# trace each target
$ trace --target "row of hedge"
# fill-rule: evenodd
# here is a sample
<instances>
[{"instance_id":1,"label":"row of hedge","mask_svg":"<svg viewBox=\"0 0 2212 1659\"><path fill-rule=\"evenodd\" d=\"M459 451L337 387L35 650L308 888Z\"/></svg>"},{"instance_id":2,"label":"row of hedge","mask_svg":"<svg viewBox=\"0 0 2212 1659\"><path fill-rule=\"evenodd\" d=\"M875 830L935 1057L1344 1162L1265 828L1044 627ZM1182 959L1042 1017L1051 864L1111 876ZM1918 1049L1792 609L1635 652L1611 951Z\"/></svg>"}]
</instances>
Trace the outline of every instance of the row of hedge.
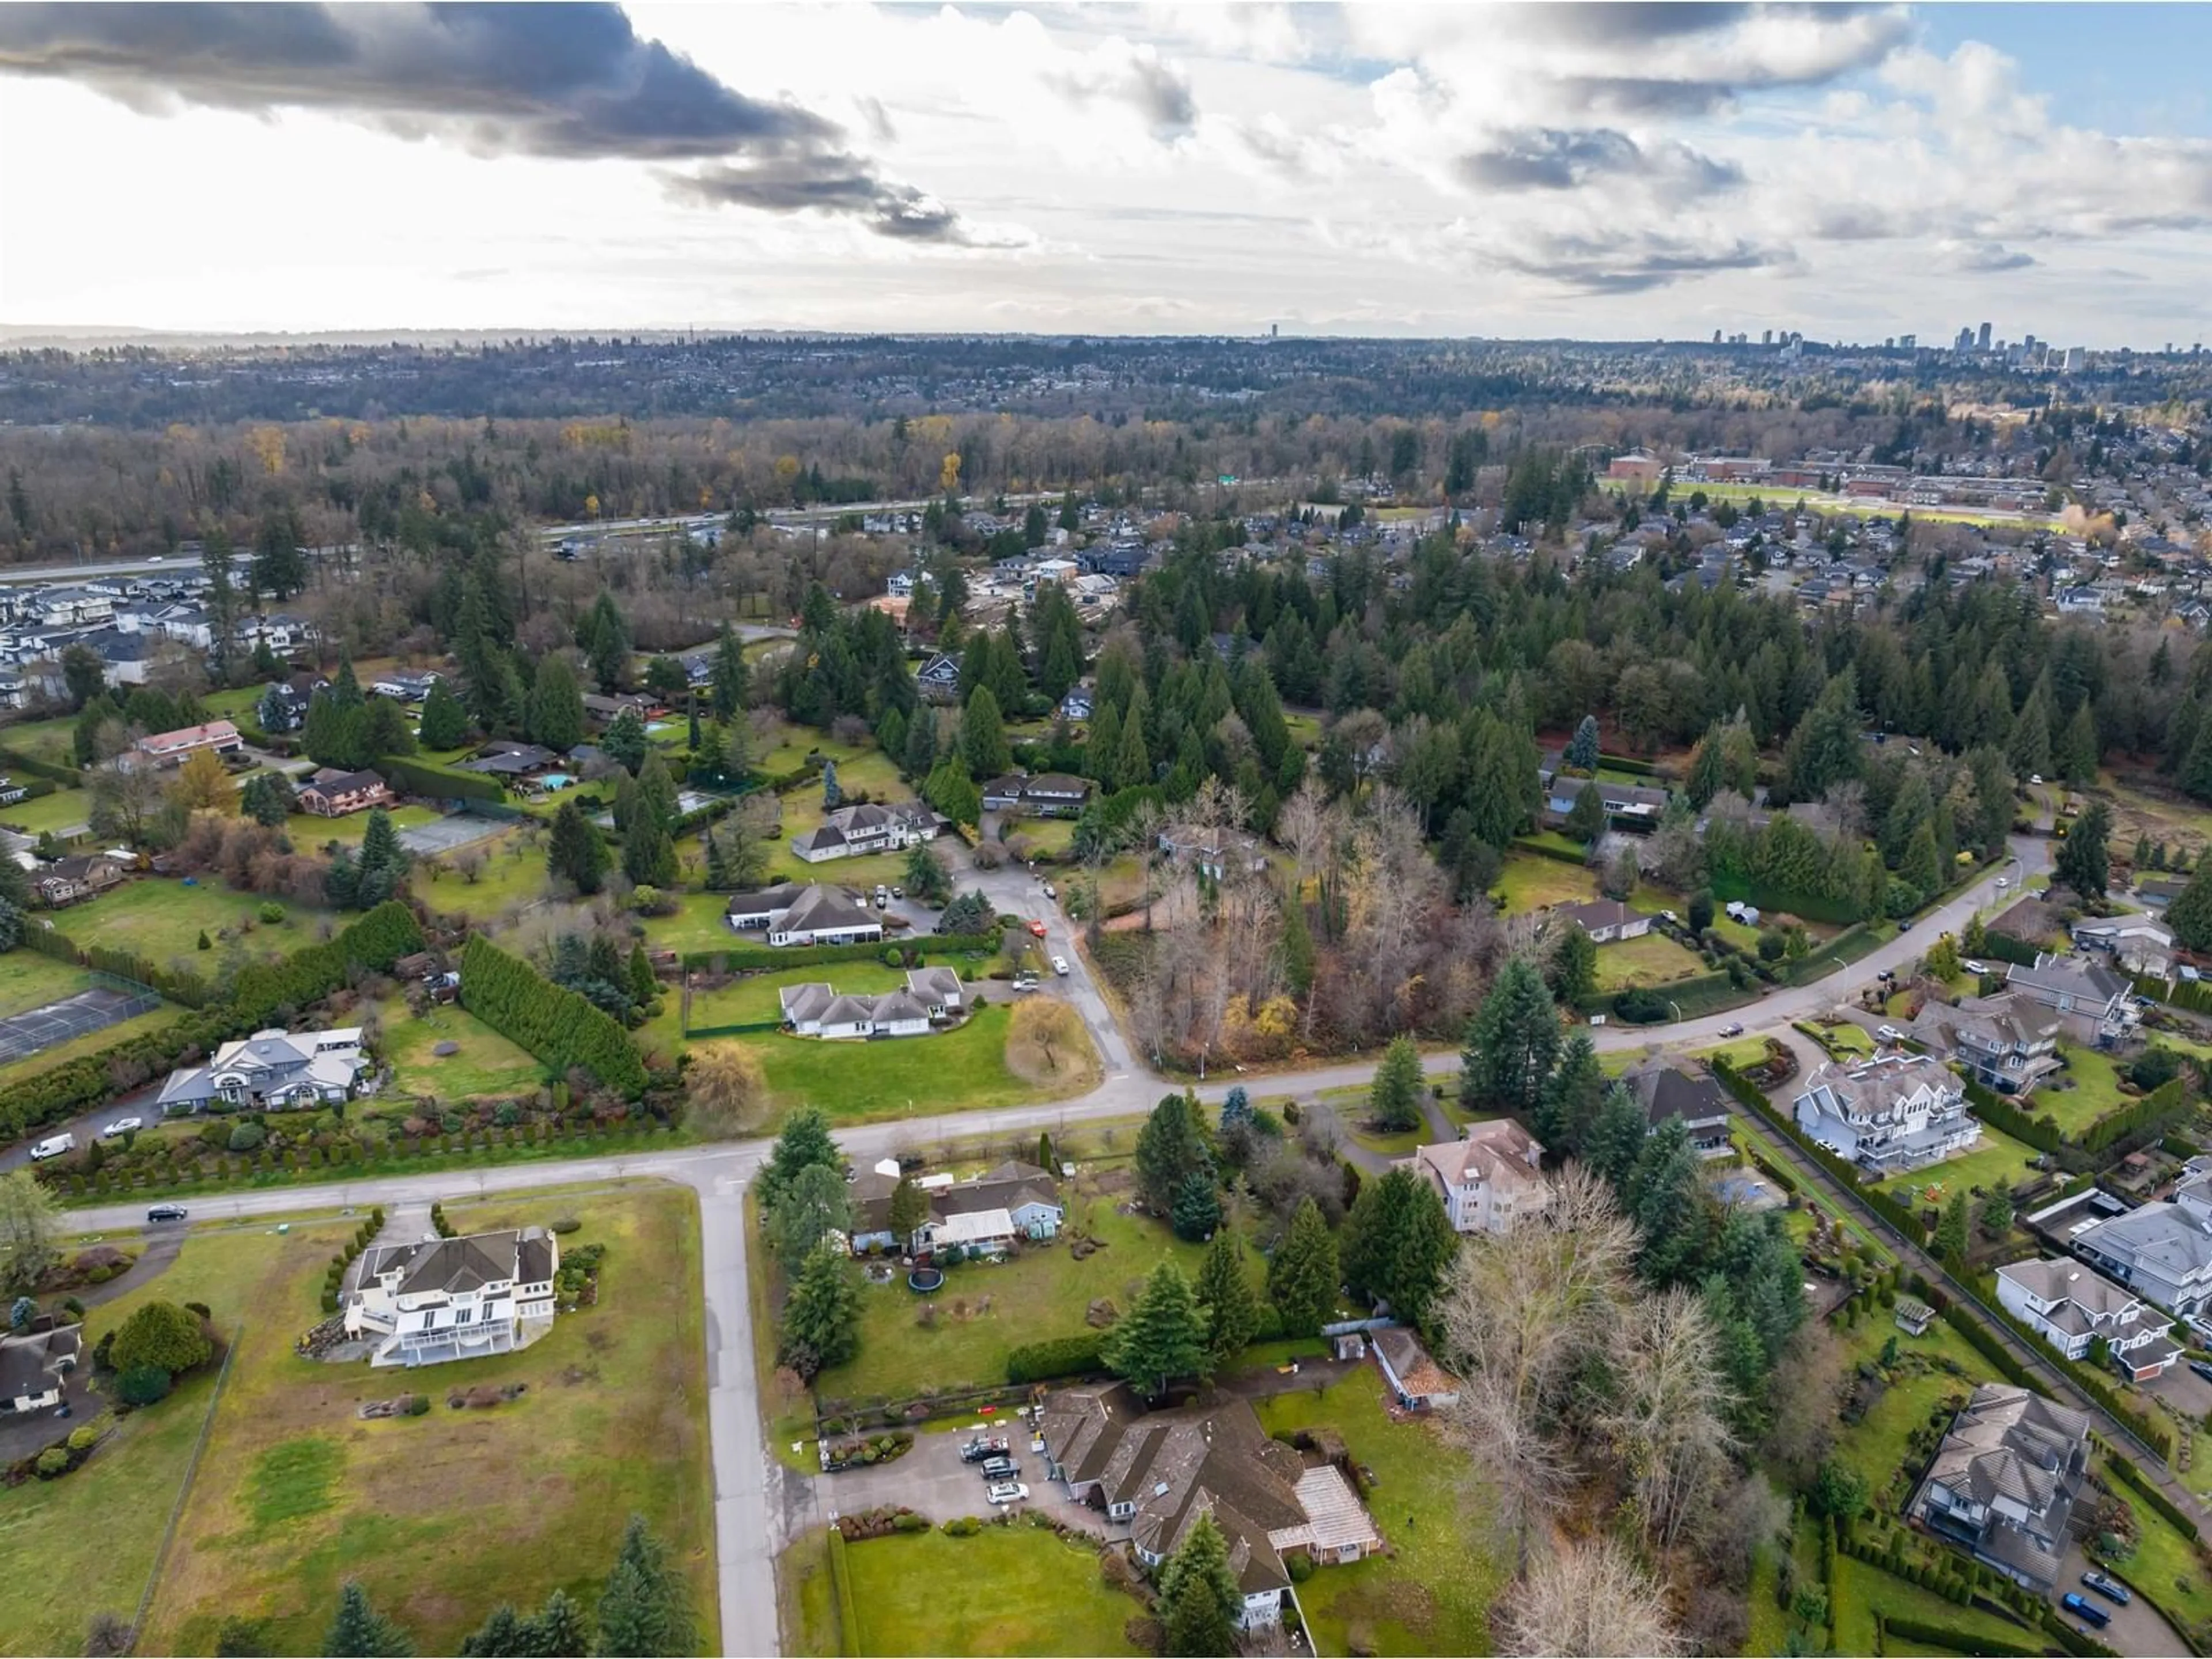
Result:
<instances>
[{"instance_id":1,"label":"row of hedge","mask_svg":"<svg viewBox=\"0 0 2212 1659\"><path fill-rule=\"evenodd\" d=\"M2127 1403L2112 1382L2044 1346L2044 1358L2142 1443L2154 1449L2161 1460L2172 1455L2172 1437L2146 1413ZM1994 1331L1958 1302L1946 1299L1942 1316L2011 1382L2022 1387L2039 1388L2039 1380L2013 1354ZM2029 1345L2042 1344L2042 1339L1999 1309L1994 1309L1977 1296L1974 1299L1983 1312L2002 1322Z\"/></svg>"},{"instance_id":2,"label":"row of hedge","mask_svg":"<svg viewBox=\"0 0 2212 1659\"><path fill-rule=\"evenodd\" d=\"M2053 1123L2031 1116L2015 1104L1969 1078L1962 1085L1969 1110L1979 1120L1994 1129L2028 1144L2041 1152L2054 1154L2062 1151L2067 1142Z\"/></svg>"},{"instance_id":3,"label":"row of hedge","mask_svg":"<svg viewBox=\"0 0 2212 1659\"><path fill-rule=\"evenodd\" d=\"M1094 1331L1078 1335L1049 1340L1014 1347L1008 1354L1006 1370L1009 1383L1020 1384L1096 1374L1103 1370L1103 1348L1106 1333Z\"/></svg>"},{"instance_id":4,"label":"row of hedge","mask_svg":"<svg viewBox=\"0 0 2212 1659\"><path fill-rule=\"evenodd\" d=\"M374 768L396 793L432 799L460 799L497 802L505 799L505 787L495 778L479 774L460 772L404 757L387 756L375 760Z\"/></svg>"},{"instance_id":5,"label":"row of hedge","mask_svg":"<svg viewBox=\"0 0 2212 1659\"><path fill-rule=\"evenodd\" d=\"M2108 1468L2161 1516L2193 1542L2201 1537L2198 1523L2172 1503L2127 1456L2112 1447L2106 1447Z\"/></svg>"},{"instance_id":6,"label":"row of hedge","mask_svg":"<svg viewBox=\"0 0 2212 1659\"><path fill-rule=\"evenodd\" d=\"M2010 934L1992 930L1984 933L1983 955L2012 964L2032 968L2041 953L2033 942L2022 940Z\"/></svg>"},{"instance_id":7,"label":"row of hedge","mask_svg":"<svg viewBox=\"0 0 2212 1659\"><path fill-rule=\"evenodd\" d=\"M1723 1058L1716 1057L1711 1063L1713 1075L1733 1097L1783 1135L1914 1245L1925 1246L1927 1236L1917 1215L1890 1195L1863 1183L1856 1167L1818 1145L1802 1133L1787 1115L1778 1111L1758 1088L1746 1079Z\"/></svg>"},{"instance_id":8,"label":"row of hedge","mask_svg":"<svg viewBox=\"0 0 2212 1659\"><path fill-rule=\"evenodd\" d=\"M481 934L471 934L462 954L460 999L464 1007L561 1075L580 1066L604 1085L634 1100L645 1091L647 1079L643 1060L628 1032L612 1018L577 993L553 984L528 964L494 945Z\"/></svg>"},{"instance_id":9,"label":"row of hedge","mask_svg":"<svg viewBox=\"0 0 2212 1659\"><path fill-rule=\"evenodd\" d=\"M2138 993L2177 1007L2197 1012L2212 1013L2212 983L2179 980L2171 982L2147 975L2134 976L2134 986Z\"/></svg>"},{"instance_id":10,"label":"row of hedge","mask_svg":"<svg viewBox=\"0 0 2212 1659\"><path fill-rule=\"evenodd\" d=\"M88 781L86 774L75 767L52 762L11 746L0 748L0 760L9 770L50 781L63 787L82 787Z\"/></svg>"},{"instance_id":11,"label":"row of hedge","mask_svg":"<svg viewBox=\"0 0 2212 1659\"><path fill-rule=\"evenodd\" d=\"M2138 1099L2098 1117L2082 1133L2080 1143L2085 1151L2094 1153L2102 1151L2118 1140L2146 1127L2155 1127L2160 1133L2190 1109L2189 1085L2185 1079L2177 1077Z\"/></svg>"},{"instance_id":12,"label":"row of hedge","mask_svg":"<svg viewBox=\"0 0 2212 1659\"><path fill-rule=\"evenodd\" d=\"M1001 933L911 935L905 938L848 945L787 948L738 943L709 950L684 952L680 963L686 970L719 967L732 971L749 971L823 966L848 962L882 962L887 950L935 955L991 954L1000 950Z\"/></svg>"},{"instance_id":13,"label":"row of hedge","mask_svg":"<svg viewBox=\"0 0 2212 1659\"><path fill-rule=\"evenodd\" d=\"M1892 1638L1961 1655L1988 1656L1990 1659L2037 1659L2045 1650L2042 1647L2008 1643L1979 1634L1970 1634L1909 1617L1889 1614L1878 1607L1875 1609L1879 1650L1887 1652L1887 1639Z\"/></svg>"},{"instance_id":14,"label":"row of hedge","mask_svg":"<svg viewBox=\"0 0 2212 1659\"><path fill-rule=\"evenodd\" d=\"M399 957L423 948L422 936L412 914L398 901L386 901L327 942L300 951L280 964L252 964L240 969L229 997L157 1031L146 1033L58 1066L0 1090L0 1134L9 1139L107 1102L118 1091L178 1064L185 1055L206 1054L223 1041L267 1026L279 1007L302 1008L343 987L355 970L386 972Z\"/></svg>"},{"instance_id":15,"label":"row of hedge","mask_svg":"<svg viewBox=\"0 0 2212 1659\"><path fill-rule=\"evenodd\" d=\"M57 960L145 985L161 993L165 998L194 1009L204 1008L215 995L205 979L190 969L171 969L123 950L105 946L82 947L58 928L27 927L21 941L25 948Z\"/></svg>"}]
</instances>

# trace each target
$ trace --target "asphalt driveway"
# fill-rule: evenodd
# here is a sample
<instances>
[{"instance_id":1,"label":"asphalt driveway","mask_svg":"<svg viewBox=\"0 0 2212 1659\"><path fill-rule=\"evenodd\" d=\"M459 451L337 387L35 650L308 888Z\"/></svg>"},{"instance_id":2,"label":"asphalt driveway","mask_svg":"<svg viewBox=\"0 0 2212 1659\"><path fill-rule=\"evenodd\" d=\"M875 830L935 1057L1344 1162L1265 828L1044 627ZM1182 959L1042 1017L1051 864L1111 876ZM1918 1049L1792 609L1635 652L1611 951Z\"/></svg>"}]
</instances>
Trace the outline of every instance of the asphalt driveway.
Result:
<instances>
[{"instance_id":1,"label":"asphalt driveway","mask_svg":"<svg viewBox=\"0 0 2212 1659\"><path fill-rule=\"evenodd\" d=\"M891 1464L817 1475L812 1480L815 1508L823 1522L876 1507L904 1505L936 1523L965 1516L987 1516L993 1512L978 1467L961 1461L961 1449L973 1436L965 1427L948 1431L918 1431L914 1449ZM1076 1502L1047 1476L1043 1455L1032 1452L1027 1426L1015 1419L988 1431L1008 1437L1019 1480L1029 1488L1029 1498L1015 1508L1040 1510L1101 1535L1126 1533L1126 1528L1110 1529L1102 1514Z\"/></svg>"}]
</instances>

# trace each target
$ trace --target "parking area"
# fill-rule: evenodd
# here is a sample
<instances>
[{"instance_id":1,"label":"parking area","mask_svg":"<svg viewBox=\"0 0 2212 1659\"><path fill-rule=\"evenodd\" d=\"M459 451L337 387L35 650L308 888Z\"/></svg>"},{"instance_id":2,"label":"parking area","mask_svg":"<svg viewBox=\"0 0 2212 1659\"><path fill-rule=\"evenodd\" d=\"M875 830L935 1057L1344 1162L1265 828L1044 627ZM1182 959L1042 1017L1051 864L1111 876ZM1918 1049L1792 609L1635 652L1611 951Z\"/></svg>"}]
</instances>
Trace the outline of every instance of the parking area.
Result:
<instances>
[{"instance_id":1,"label":"parking area","mask_svg":"<svg viewBox=\"0 0 2212 1659\"><path fill-rule=\"evenodd\" d=\"M965 1427L949 1431L918 1431L914 1449L890 1465L852 1469L812 1477L817 1512L825 1518L882 1506L904 1505L934 1522L991 1512L980 1467L963 1462L960 1450L975 1432ZM985 1432L1006 1435L1018 1472L1015 1478L1028 1487L1029 1497L1016 1507L1037 1510L1104 1537L1126 1535L1126 1526L1110 1528L1101 1513L1069 1499L1064 1489L1047 1478L1043 1455L1031 1451L1027 1426L1018 1420L993 1425Z\"/></svg>"},{"instance_id":2,"label":"parking area","mask_svg":"<svg viewBox=\"0 0 2212 1659\"><path fill-rule=\"evenodd\" d=\"M2208 1412L2212 1412L2212 1384L2190 1370L2185 1359L2172 1366L2165 1374L2141 1386L2179 1414L2194 1421L2202 1421Z\"/></svg>"},{"instance_id":3,"label":"parking area","mask_svg":"<svg viewBox=\"0 0 2212 1659\"><path fill-rule=\"evenodd\" d=\"M2081 1584L2081 1577L2091 1565L2077 1542L2067 1548L2062 1580L2051 1592L2054 1608L2060 1596L2069 1590L2080 1593L2090 1603L2109 1616L2109 1626L2089 1631L2081 1619L2056 1608L2070 1625L2116 1651L2130 1656L2177 1656L2192 1651L2158 1612L2137 1595L2127 1607L2119 1606ZM2111 1575L2125 1582L2124 1574Z\"/></svg>"}]
</instances>

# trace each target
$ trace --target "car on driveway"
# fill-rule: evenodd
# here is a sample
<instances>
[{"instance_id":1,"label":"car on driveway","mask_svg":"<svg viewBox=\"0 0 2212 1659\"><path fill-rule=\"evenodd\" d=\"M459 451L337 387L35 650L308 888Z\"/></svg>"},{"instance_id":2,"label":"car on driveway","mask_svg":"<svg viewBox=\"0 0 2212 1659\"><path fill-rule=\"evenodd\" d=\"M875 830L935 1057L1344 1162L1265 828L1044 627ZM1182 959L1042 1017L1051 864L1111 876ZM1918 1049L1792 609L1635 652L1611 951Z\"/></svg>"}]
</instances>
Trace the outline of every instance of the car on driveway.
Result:
<instances>
[{"instance_id":1,"label":"car on driveway","mask_svg":"<svg viewBox=\"0 0 2212 1659\"><path fill-rule=\"evenodd\" d=\"M144 1127L142 1117L132 1115L120 1118L108 1124L100 1133L103 1139L118 1138L128 1132L142 1130Z\"/></svg>"},{"instance_id":2,"label":"car on driveway","mask_svg":"<svg viewBox=\"0 0 2212 1659\"><path fill-rule=\"evenodd\" d=\"M180 1222L185 1219L187 1212L184 1206L173 1204L164 1204L150 1207L147 1213L147 1218L149 1223Z\"/></svg>"},{"instance_id":3,"label":"car on driveway","mask_svg":"<svg viewBox=\"0 0 2212 1659\"><path fill-rule=\"evenodd\" d=\"M1046 937L1048 930L1047 925L1042 919L1032 919L1027 923L1029 931L1035 936L1040 938Z\"/></svg>"},{"instance_id":4,"label":"car on driveway","mask_svg":"<svg viewBox=\"0 0 2212 1659\"><path fill-rule=\"evenodd\" d=\"M1042 884L1042 890L1044 896L1048 900L1056 899L1056 891L1054 884L1048 881Z\"/></svg>"},{"instance_id":5,"label":"car on driveway","mask_svg":"<svg viewBox=\"0 0 2212 1659\"><path fill-rule=\"evenodd\" d=\"M1066 960L1063 956L1055 955L1051 958L1052 966L1056 975L1064 977L1069 975L1071 970Z\"/></svg>"},{"instance_id":6,"label":"car on driveway","mask_svg":"<svg viewBox=\"0 0 2212 1659\"><path fill-rule=\"evenodd\" d=\"M1900 1041L1901 1034L1895 1027L1886 1024L1878 1028L1876 1035L1881 1041L1886 1043L1893 1043Z\"/></svg>"},{"instance_id":7,"label":"car on driveway","mask_svg":"<svg viewBox=\"0 0 2212 1659\"><path fill-rule=\"evenodd\" d=\"M988 1481L1012 1480L1018 1474L1018 1466L1012 1458L1001 1455L988 1458L981 1464L981 1474Z\"/></svg>"},{"instance_id":8,"label":"car on driveway","mask_svg":"<svg viewBox=\"0 0 2212 1659\"><path fill-rule=\"evenodd\" d=\"M1979 975L1988 973L1987 966L1980 961L1967 959L1961 962L1960 966L1966 972Z\"/></svg>"},{"instance_id":9,"label":"car on driveway","mask_svg":"<svg viewBox=\"0 0 2212 1659\"><path fill-rule=\"evenodd\" d=\"M1000 1436L988 1438L980 1437L969 1442L962 1447L961 1456L964 1462L975 1463L995 1458L1004 1458L1012 1448L1008 1437Z\"/></svg>"},{"instance_id":10,"label":"car on driveway","mask_svg":"<svg viewBox=\"0 0 2212 1659\"><path fill-rule=\"evenodd\" d=\"M2076 1592L2069 1591L2061 1599L2061 1606L2069 1613L2083 1620L2091 1626L2100 1628L2109 1624L2111 1615Z\"/></svg>"},{"instance_id":11,"label":"car on driveway","mask_svg":"<svg viewBox=\"0 0 2212 1659\"><path fill-rule=\"evenodd\" d=\"M1009 1480L994 1483L987 1487L986 1494L988 1501L995 1505L1002 1505L1025 1500L1029 1495L1029 1490L1026 1486L1017 1481Z\"/></svg>"},{"instance_id":12,"label":"car on driveway","mask_svg":"<svg viewBox=\"0 0 2212 1659\"><path fill-rule=\"evenodd\" d=\"M2212 1382L2212 1363L2198 1360L2190 1361L2190 1370L2203 1380Z\"/></svg>"},{"instance_id":13,"label":"car on driveway","mask_svg":"<svg viewBox=\"0 0 2212 1659\"><path fill-rule=\"evenodd\" d=\"M2118 1605L2124 1606L2131 1604L2132 1593L2129 1589L2100 1571L2091 1571L2082 1573L2081 1579L2082 1584Z\"/></svg>"}]
</instances>

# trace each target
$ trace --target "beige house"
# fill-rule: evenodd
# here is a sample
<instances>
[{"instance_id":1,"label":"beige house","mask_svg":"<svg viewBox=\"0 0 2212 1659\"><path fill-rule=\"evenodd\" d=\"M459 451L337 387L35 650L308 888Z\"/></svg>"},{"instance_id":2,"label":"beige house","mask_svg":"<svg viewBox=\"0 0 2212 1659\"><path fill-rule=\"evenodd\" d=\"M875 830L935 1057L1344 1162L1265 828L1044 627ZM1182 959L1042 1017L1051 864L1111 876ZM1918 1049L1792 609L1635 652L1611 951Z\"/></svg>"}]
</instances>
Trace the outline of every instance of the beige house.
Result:
<instances>
[{"instance_id":1,"label":"beige house","mask_svg":"<svg viewBox=\"0 0 2212 1659\"><path fill-rule=\"evenodd\" d=\"M550 1331L556 1312L554 1285L559 1266L558 1242L550 1230L532 1227L450 1238L430 1237L415 1244L373 1246L364 1257L358 1286L343 1315L348 1334L384 1339L371 1355L372 1364L412 1366L508 1352L528 1346Z\"/></svg>"},{"instance_id":2,"label":"beige house","mask_svg":"<svg viewBox=\"0 0 2212 1659\"><path fill-rule=\"evenodd\" d=\"M1404 1164L1436 1189L1456 1231L1503 1233L1519 1218L1545 1207L1552 1190L1540 1170L1544 1149L1522 1126L1509 1118L1470 1126L1460 1141L1419 1146Z\"/></svg>"}]
</instances>

